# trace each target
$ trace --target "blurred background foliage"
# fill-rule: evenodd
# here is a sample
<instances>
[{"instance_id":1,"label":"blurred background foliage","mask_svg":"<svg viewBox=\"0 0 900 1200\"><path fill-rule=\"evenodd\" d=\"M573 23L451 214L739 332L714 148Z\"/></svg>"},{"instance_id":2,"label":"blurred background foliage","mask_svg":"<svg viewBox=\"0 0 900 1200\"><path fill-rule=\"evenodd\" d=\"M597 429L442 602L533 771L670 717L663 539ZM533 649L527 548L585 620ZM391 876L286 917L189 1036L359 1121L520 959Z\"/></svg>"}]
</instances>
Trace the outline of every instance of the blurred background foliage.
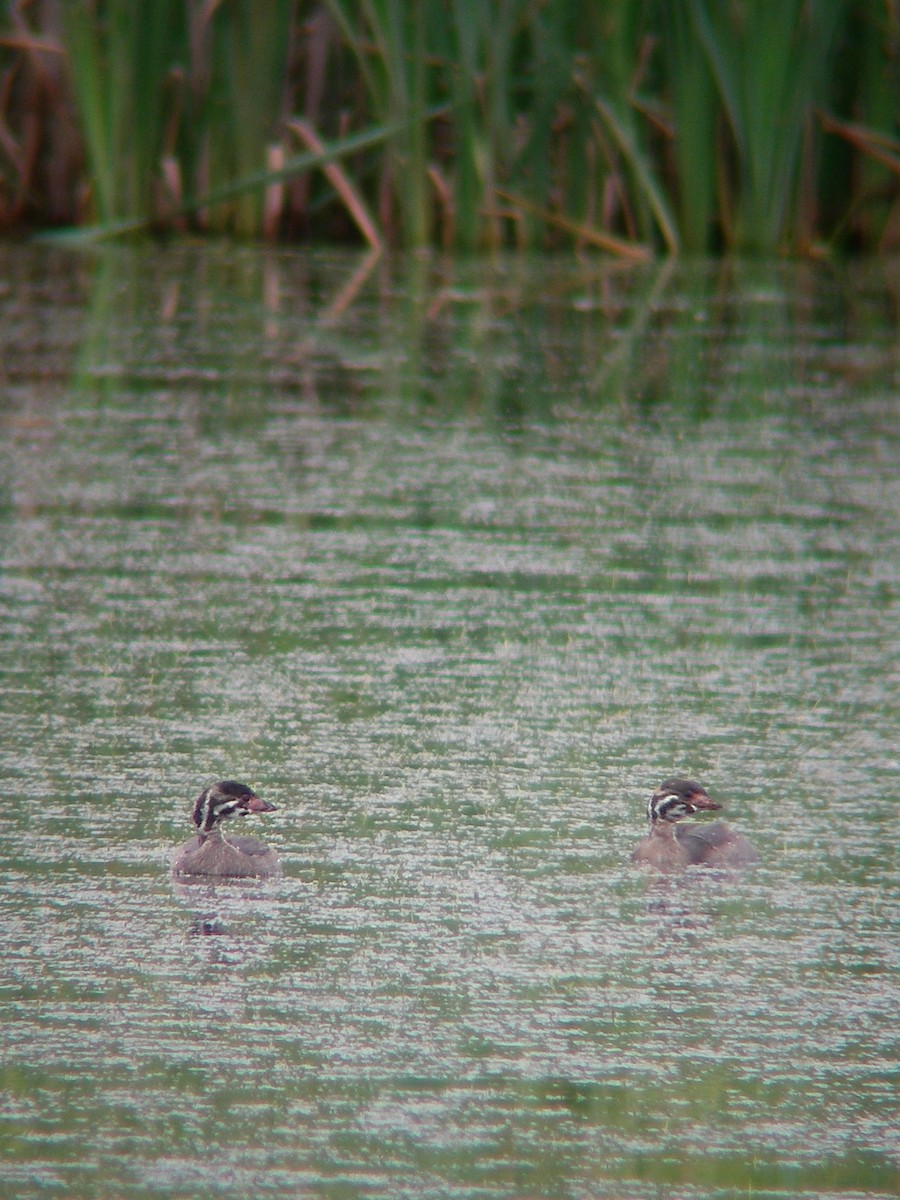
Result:
<instances>
[{"instance_id":1,"label":"blurred background foliage","mask_svg":"<svg viewBox=\"0 0 900 1200\"><path fill-rule=\"evenodd\" d=\"M226 234L238 237L440 247L464 253L512 247L536 250L594 247L637 260L660 252L824 255L833 252L890 252L900 245L900 5L891 0L341 0L9 0L0 18L0 231L55 230L83 238L145 230Z\"/></svg>"}]
</instances>

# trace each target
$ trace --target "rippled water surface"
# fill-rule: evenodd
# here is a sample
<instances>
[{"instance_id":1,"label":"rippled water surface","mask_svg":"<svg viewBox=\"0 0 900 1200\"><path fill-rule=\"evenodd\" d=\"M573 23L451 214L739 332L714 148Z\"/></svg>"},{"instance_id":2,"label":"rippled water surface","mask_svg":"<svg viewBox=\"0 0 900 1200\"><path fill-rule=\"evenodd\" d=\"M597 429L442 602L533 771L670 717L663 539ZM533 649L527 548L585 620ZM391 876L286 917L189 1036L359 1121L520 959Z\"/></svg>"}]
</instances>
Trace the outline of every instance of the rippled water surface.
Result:
<instances>
[{"instance_id":1,"label":"rippled water surface","mask_svg":"<svg viewBox=\"0 0 900 1200\"><path fill-rule=\"evenodd\" d=\"M897 1193L897 803L900 394L897 263L842 272L791 266L616 269L592 263L406 264L216 248L113 250L89 256L9 248L0 251L0 743L3 755L0 1191L20 1197L548 1197L891 1196ZM763 854L752 874L652 878L629 864L651 789L674 772L699 777ZM223 776L247 781L280 810L243 823L280 853L284 875L269 885L174 886L168 869L199 788Z\"/></svg>"}]
</instances>

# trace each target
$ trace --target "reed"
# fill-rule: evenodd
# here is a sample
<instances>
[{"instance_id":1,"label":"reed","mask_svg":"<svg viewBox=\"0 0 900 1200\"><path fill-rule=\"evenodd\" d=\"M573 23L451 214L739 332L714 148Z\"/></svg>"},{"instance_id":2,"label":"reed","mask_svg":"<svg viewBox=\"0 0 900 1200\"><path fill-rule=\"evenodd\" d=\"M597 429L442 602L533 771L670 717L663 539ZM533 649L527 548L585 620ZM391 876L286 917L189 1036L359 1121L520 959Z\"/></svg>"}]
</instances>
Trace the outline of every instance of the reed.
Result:
<instances>
[{"instance_id":1,"label":"reed","mask_svg":"<svg viewBox=\"0 0 900 1200\"><path fill-rule=\"evenodd\" d=\"M411 247L423 246L430 240L429 191L427 168L427 84L428 67L425 38L426 5L408 4L401 0L362 0L358 4L340 0L329 0L329 7L356 61L370 104L369 112L376 124L394 129L379 176L378 209L384 226L396 239Z\"/></svg>"},{"instance_id":2,"label":"reed","mask_svg":"<svg viewBox=\"0 0 900 1200\"><path fill-rule=\"evenodd\" d=\"M891 248L890 237L900 221L897 184L900 177L900 137L898 133L898 97L900 93L900 6L888 4L861 4L847 14L843 43L855 52L843 57L835 78L836 100L820 118L826 129L835 135L825 148L822 177L818 191L826 219L857 248L887 250ZM841 120L837 113L851 113L850 120Z\"/></svg>"},{"instance_id":3,"label":"reed","mask_svg":"<svg viewBox=\"0 0 900 1200\"><path fill-rule=\"evenodd\" d=\"M63 6L64 32L72 82L81 117L82 132L90 166L91 194L96 219L104 223L137 217L155 209L166 117L172 101L168 83L173 63L178 61L184 46L183 7L179 0L109 0L103 5L86 0L72 0Z\"/></svg>"},{"instance_id":4,"label":"reed","mask_svg":"<svg viewBox=\"0 0 900 1200\"><path fill-rule=\"evenodd\" d=\"M475 0L454 0L448 7L446 24L435 23L435 58L441 65L443 92L449 100L454 138L451 153L445 149L435 167L445 180L444 243L468 253L484 246L495 247L504 240L497 186L504 174L514 143L508 100L512 92L513 55L520 8L519 0L502 0L488 7Z\"/></svg>"},{"instance_id":5,"label":"reed","mask_svg":"<svg viewBox=\"0 0 900 1200\"><path fill-rule=\"evenodd\" d=\"M669 83L672 129L672 157L674 165L674 186L681 239L685 250L694 253L709 252L715 239L716 203L719 180L719 155L717 147L718 106L714 80L707 56L692 19L690 0L674 0L664 7L665 29L666 73Z\"/></svg>"},{"instance_id":6,"label":"reed","mask_svg":"<svg viewBox=\"0 0 900 1200\"><path fill-rule=\"evenodd\" d=\"M688 10L692 31L704 52L715 83L717 99L726 119L735 161L731 185L733 208L723 225L726 242L737 249L757 253L772 253L781 249L793 217L792 206L797 198L802 146L815 108L823 101L823 89L829 70L843 0L821 0L813 5L804 0L756 0L756 4L736 8L710 0L689 0Z\"/></svg>"},{"instance_id":7,"label":"reed","mask_svg":"<svg viewBox=\"0 0 900 1200\"><path fill-rule=\"evenodd\" d=\"M887 249L899 242L900 173L896 143L900 16L892 0L604 0L588 5L569 0L326 0L312 11L289 0L66 0L61 30L48 23L55 6L11 7L0 52L0 222L21 219L23 195L38 195L51 135L34 133L34 98L54 107L53 142L67 117L62 90L43 87L48 52L66 57L87 170L70 184L70 221L82 218L85 182L91 202L88 216L103 229L119 232L159 224L269 237L294 229L320 239L362 234L373 247L391 243L413 248L436 243L462 252L594 246L638 259L654 252L730 250L760 255L829 245ZM26 12L44 28L23 29Z\"/></svg>"},{"instance_id":8,"label":"reed","mask_svg":"<svg viewBox=\"0 0 900 1200\"><path fill-rule=\"evenodd\" d=\"M191 163L188 173L194 195L213 191L233 181L279 165L284 155L285 130L279 125L284 112L293 1L289 0L230 0L229 4L199 8L192 38L196 56L191 75L191 91L196 105ZM232 201L214 206L205 216L206 223L219 232L230 230L240 237L257 237L265 226L264 190L257 189L237 194Z\"/></svg>"}]
</instances>

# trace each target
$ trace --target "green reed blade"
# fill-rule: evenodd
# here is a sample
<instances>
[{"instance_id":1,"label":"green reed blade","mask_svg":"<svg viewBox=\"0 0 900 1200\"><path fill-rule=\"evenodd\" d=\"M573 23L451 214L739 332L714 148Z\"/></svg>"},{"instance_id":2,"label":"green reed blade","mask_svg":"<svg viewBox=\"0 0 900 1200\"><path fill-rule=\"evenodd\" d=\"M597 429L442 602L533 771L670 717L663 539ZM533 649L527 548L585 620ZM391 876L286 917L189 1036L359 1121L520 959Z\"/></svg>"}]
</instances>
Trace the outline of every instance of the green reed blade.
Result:
<instances>
[{"instance_id":1,"label":"green reed blade","mask_svg":"<svg viewBox=\"0 0 900 1200\"><path fill-rule=\"evenodd\" d=\"M612 104L599 98L595 100L597 109L614 139L634 178L641 195L649 206L667 249L672 254L679 250L679 237L675 220L661 188L655 177L652 165L630 132L627 121L622 120Z\"/></svg>"},{"instance_id":2,"label":"green reed blade","mask_svg":"<svg viewBox=\"0 0 900 1200\"><path fill-rule=\"evenodd\" d=\"M317 168L340 159L387 143L398 134L398 126L373 127L334 143L324 145L320 151L309 151L286 159L282 167L275 171L265 170L253 172L243 178L219 185L209 191L188 199L172 210L171 216L185 216L216 205L245 193L262 191L268 186L286 181L309 170ZM76 245L145 231L152 226L152 218L144 217L110 222L89 227L48 231L42 234L40 240ZM446 108L429 109L426 115L428 119L446 113Z\"/></svg>"},{"instance_id":3,"label":"green reed blade","mask_svg":"<svg viewBox=\"0 0 900 1200\"><path fill-rule=\"evenodd\" d=\"M97 211L102 221L148 217L153 214L163 133L169 101L164 84L173 62L178 61L184 45L183 6L176 0L107 0L100 20L96 5L84 0L73 0L63 8L67 48L77 102L82 119Z\"/></svg>"},{"instance_id":4,"label":"green reed blade","mask_svg":"<svg viewBox=\"0 0 900 1200\"><path fill-rule=\"evenodd\" d=\"M804 0L759 0L741 5L722 5L713 0L688 0L694 30L703 48L727 118L736 151L736 244L746 249L771 252L777 249L788 228L796 191L799 156L805 129L829 65L834 35L843 0L820 0L813 5Z\"/></svg>"},{"instance_id":5,"label":"green reed blade","mask_svg":"<svg viewBox=\"0 0 900 1200\"><path fill-rule=\"evenodd\" d=\"M718 161L716 129L719 107L713 80L703 47L692 26L688 0L672 0L664 8L665 31L665 59L673 116L675 178L681 242L685 250L696 253L709 251L716 212Z\"/></svg>"}]
</instances>

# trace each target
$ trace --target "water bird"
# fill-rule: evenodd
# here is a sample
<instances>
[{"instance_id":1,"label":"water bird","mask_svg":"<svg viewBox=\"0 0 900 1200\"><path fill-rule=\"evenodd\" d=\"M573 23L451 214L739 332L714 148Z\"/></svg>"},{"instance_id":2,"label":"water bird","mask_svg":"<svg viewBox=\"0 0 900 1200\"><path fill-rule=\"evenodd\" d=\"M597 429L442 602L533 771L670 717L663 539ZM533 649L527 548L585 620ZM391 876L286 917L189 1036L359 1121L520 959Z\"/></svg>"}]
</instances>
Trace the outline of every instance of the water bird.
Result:
<instances>
[{"instance_id":1,"label":"water bird","mask_svg":"<svg viewBox=\"0 0 900 1200\"><path fill-rule=\"evenodd\" d=\"M263 843L251 838L233 835L226 837L221 828L224 821L235 816L276 811L275 805L259 797L252 789L238 782L225 780L205 788L194 801L192 820L198 834L182 846L173 864L173 875L182 879L272 877L280 871L279 860L273 851Z\"/></svg>"},{"instance_id":2,"label":"water bird","mask_svg":"<svg viewBox=\"0 0 900 1200\"><path fill-rule=\"evenodd\" d=\"M701 811L719 810L722 806L711 798L703 787L695 781L679 778L664 781L653 794L648 804L649 833L636 847L631 857L632 862L648 865L662 872L679 870L692 865L727 868L745 867L759 861L759 854L748 839L722 822L707 824L678 824L683 818Z\"/></svg>"}]
</instances>

